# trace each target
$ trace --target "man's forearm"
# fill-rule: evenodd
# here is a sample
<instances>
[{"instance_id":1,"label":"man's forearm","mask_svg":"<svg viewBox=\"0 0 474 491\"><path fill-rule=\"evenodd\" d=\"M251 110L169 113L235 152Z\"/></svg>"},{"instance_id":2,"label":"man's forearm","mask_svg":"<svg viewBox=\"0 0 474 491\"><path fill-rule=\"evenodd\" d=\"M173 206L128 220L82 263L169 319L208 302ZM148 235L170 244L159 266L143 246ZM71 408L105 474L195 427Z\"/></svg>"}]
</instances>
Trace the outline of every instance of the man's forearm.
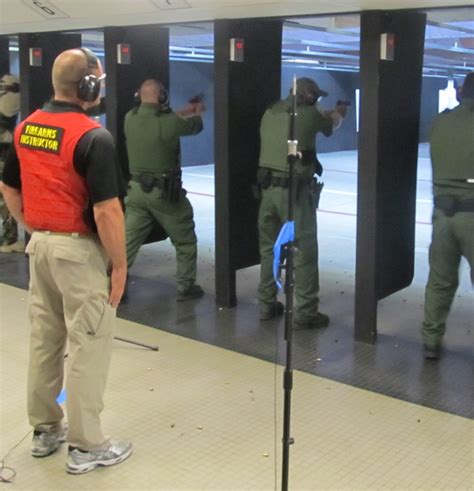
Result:
<instances>
[{"instance_id":1,"label":"man's forearm","mask_svg":"<svg viewBox=\"0 0 474 491\"><path fill-rule=\"evenodd\" d=\"M113 268L118 269L126 268L125 235L124 216L121 204L118 198L104 201L94 205L94 218L97 226L98 232L101 242L105 249L112 263Z\"/></svg>"},{"instance_id":2,"label":"man's forearm","mask_svg":"<svg viewBox=\"0 0 474 491\"><path fill-rule=\"evenodd\" d=\"M18 223L20 223L30 234L31 232L30 228L25 224L23 212L23 203L21 191L15 188L9 186L2 182L1 183L1 191L3 195L5 201L10 212Z\"/></svg>"}]
</instances>

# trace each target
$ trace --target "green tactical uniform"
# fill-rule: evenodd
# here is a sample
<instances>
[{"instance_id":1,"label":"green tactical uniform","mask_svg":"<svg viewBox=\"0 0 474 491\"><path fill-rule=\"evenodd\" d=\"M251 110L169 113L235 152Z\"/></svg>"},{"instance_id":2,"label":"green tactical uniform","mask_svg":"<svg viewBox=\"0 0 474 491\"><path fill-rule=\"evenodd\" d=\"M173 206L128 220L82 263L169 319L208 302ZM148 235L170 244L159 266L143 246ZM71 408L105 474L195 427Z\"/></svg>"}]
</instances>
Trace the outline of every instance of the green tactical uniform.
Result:
<instances>
[{"instance_id":1,"label":"green tactical uniform","mask_svg":"<svg viewBox=\"0 0 474 491\"><path fill-rule=\"evenodd\" d=\"M430 137L430 147L433 172L433 188L435 203L433 218L433 232L429 255L430 271L425 294L425 309L422 333L424 343L427 348L438 348L446 328L446 321L458 284L459 267L462 255L468 260L471 271L471 280L474 285L474 183L467 180L474 180L474 98L463 98L459 106L438 116L433 125ZM454 200L459 200L456 207Z\"/></svg>"},{"instance_id":2,"label":"green tactical uniform","mask_svg":"<svg viewBox=\"0 0 474 491\"><path fill-rule=\"evenodd\" d=\"M16 123L20 100L19 93L1 90L0 93L0 181L3 172L3 168L5 159L13 140L13 133ZM2 235L0 238L0 244L2 248L16 243L18 239L18 228L17 223L10 213L0 191L0 215L3 225ZM18 83L18 79L14 75L7 74L2 77L1 81L7 84Z\"/></svg>"},{"instance_id":3,"label":"green tactical uniform","mask_svg":"<svg viewBox=\"0 0 474 491\"><path fill-rule=\"evenodd\" d=\"M172 201L166 198L164 190L159 185L153 186L150 192L145 192L137 179L143 174L154 177L159 181L175 171L180 171L179 137L199 133L203 127L201 116L194 116L186 119L172 112L159 112L159 104L144 103L128 112L125 118L124 129L132 179L126 202L126 225L127 257L128 267L132 265L140 247L158 222L169 236L177 254L177 292L183 292L195 284L196 277L197 243L192 207L183 189L178 200Z\"/></svg>"},{"instance_id":4,"label":"green tactical uniform","mask_svg":"<svg viewBox=\"0 0 474 491\"><path fill-rule=\"evenodd\" d=\"M2 234L0 238L0 245L4 246L8 246L17 242L18 238L18 228L17 223L9 211L4 200L3 196L0 191L0 216L2 220ZM2 143L0 143L0 181L1 179L6 153L8 152L8 148L6 146L2 149ZM0 128L0 133L2 131Z\"/></svg>"},{"instance_id":5,"label":"green tactical uniform","mask_svg":"<svg viewBox=\"0 0 474 491\"><path fill-rule=\"evenodd\" d=\"M312 186L316 165L319 165L315 156L315 136L320 131L326 136L331 136L333 128L333 122L331 118L322 114L315 105L298 105L295 125L299 151L305 156L295 164L295 178L296 194L294 210L295 226L295 243L297 250L295 257L295 286L296 308L295 322L310 323L318 316L318 304L319 280L316 214ZM291 103L289 98L272 105L265 113L262 119L260 129L261 146L259 164L259 175L267 170L271 170L271 178L267 178L267 183L262 185L262 195L258 221L261 264L260 283L258 292L261 312L271 311L276 301L277 289L272 271L273 255L273 245L282 226L287 220L288 202L288 189L284 182L288 176L288 166L287 162L288 146L289 117Z\"/></svg>"}]
</instances>

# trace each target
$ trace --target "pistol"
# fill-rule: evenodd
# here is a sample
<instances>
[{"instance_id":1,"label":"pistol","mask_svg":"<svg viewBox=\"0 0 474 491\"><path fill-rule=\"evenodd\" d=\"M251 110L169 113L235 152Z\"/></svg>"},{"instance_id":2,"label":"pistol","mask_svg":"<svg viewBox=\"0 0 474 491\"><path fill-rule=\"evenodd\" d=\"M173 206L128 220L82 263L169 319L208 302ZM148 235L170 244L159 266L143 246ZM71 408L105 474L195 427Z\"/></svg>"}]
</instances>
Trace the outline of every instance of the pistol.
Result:
<instances>
[{"instance_id":1,"label":"pistol","mask_svg":"<svg viewBox=\"0 0 474 491\"><path fill-rule=\"evenodd\" d=\"M204 101L205 97L204 93L202 92L195 95L187 101L191 104L201 103Z\"/></svg>"}]
</instances>

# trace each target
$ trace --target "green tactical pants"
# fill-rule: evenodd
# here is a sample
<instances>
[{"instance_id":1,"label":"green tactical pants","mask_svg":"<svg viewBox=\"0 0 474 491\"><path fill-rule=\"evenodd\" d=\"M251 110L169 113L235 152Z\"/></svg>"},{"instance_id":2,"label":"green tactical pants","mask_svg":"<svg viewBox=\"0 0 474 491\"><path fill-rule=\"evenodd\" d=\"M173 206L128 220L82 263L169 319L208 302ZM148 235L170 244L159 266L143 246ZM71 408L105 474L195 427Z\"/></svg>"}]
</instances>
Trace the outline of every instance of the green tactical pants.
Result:
<instances>
[{"instance_id":1,"label":"green tactical pants","mask_svg":"<svg viewBox=\"0 0 474 491\"><path fill-rule=\"evenodd\" d=\"M296 306L295 311L297 319L302 322L313 320L318 311L319 274L318 263L318 252L316 214L313 195L310 184L300 185L296 195L294 211L295 225L295 245L297 249L295 256L295 292ZM276 301L277 289L273 275L273 246L283 223L287 221L288 201L288 189L271 185L269 188L262 190L262 198L259 211L258 223L259 233L259 246L261 262L260 277L260 283L258 293L261 309L269 308Z\"/></svg>"},{"instance_id":2,"label":"green tactical pants","mask_svg":"<svg viewBox=\"0 0 474 491\"><path fill-rule=\"evenodd\" d=\"M195 284L196 278L197 248L197 239L195 233L195 225L193 217L193 209L189 201L184 194L178 202L172 203L162 198L162 191L155 187L150 193L144 193L138 183L131 181L129 190L126 200L126 215L125 219L127 256L128 268L132 265L140 247L147 237L156 222L160 224L169 236L172 243L176 250L177 268L177 291L183 291Z\"/></svg>"},{"instance_id":3,"label":"green tactical pants","mask_svg":"<svg viewBox=\"0 0 474 491\"><path fill-rule=\"evenodd\" d=\"M18 239L18 227L16 221L10 213L7 207L2 194L0 193L0 214L2 221L2 234L0 238L0 243L4 245L9 245L15 243Z\"/></svg>"},{"instance_id":4,"label":"green tactical pants","mask_svg":"<svg viewBox=\"0 0 474 491\"><path fill-rule=\"evenodd\" d=\"M462 255L467 259L470 266L471 280L474 286L474 212L458 212L452 217L447 217L444 212L435 208L433 218L433 232L429 255L430 272L425 294L424 322L422 328L422 334L425 345L436 346L440 343L446 328L446 321L459 281L459 268Z\"/></svg>"}]
</instances>

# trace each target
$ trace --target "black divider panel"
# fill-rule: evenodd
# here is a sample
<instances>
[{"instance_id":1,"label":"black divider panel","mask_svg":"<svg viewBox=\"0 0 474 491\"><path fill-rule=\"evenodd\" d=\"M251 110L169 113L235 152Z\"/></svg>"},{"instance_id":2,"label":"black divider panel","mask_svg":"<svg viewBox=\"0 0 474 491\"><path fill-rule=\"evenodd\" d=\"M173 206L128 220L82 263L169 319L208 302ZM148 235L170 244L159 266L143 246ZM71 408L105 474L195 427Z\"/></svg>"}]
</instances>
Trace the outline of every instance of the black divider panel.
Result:
<instances>
[{"instance_id":1,"label":"black divider panel","mask_svg":"<svg viewBox=\"0 0 474 491\"><path fill-rule=\"evenodd\" d=\"M10 69L9 52L9 38L6 36L0 36L0 77L4 75L5 73L9 73Z\"/></svg>"},{"instance_id":2,"label":"black divider panel","mask_svg":"<svg viewBox=\"0 0 474 491\"><path fill-rule=\"evenodd\" d=\"M21 90L21 116L24 118L37 109L42 107L53 95L53 90L51 72L52 66L55 59L62 51L69 49L81 47L81 34L67 34L59 32L42 32L33 34L27 33L19 34L19 50ZM42 52L42 66L31 66L30 61L30 48L41 48Z\"/></svg>"},{"instance_id":3,"label":"black divider panel","mask_svg":"<svg viewBox=\"0 0 474 491\"><path fill-rule=\"evenodd\" d=\"M106 104L107 127L115 139L119 156L125 167L127 162L126 151L123 129L123 123L125 115L134 105L134 95L144 80L148 78L158 78L168 90L169 86L169 29L156 26L135 26L133 27L110 27L104 29L105 68L107 73ZM130 44L130 64L118 64L118 48L118 44Z\"/></svg>"},{"instance_id":4,"label":"black divider panel","mask_svg":"<svg viewBox=\"0 0 474 491\"><path fill-rule=\"evenodd\" d=\"M218 305L230 307L236 305L236 287L235 271L259 263L257 222L258 202L253 196L251 187L255 180L259 154L259 124L266 107L272 102L280 98L282 21L242 20L220 20L215 22L215 151L216 177L216 300ZM232 38L244 39L244 62L230 61L230 42Z\"/></svg>"},{"instance_id":5,"label":"black divider panel","mask_svg":"<svg viewBox=\"0 0 474 491\"><path fill-rule=\"evenodd\" d=\"M413 279L414 264L416 193L416 183L424 38L426 15L411 11L394 11L390 12L373 11L361 13L361 58L360 62L361 102L359 145L359 164L355 327L356 339L371 342L375 341L377 330L377 301L409 285ZM394 34L394 61L381 60L381 37L383 33Z\"/></svg>"}]
</instances>

